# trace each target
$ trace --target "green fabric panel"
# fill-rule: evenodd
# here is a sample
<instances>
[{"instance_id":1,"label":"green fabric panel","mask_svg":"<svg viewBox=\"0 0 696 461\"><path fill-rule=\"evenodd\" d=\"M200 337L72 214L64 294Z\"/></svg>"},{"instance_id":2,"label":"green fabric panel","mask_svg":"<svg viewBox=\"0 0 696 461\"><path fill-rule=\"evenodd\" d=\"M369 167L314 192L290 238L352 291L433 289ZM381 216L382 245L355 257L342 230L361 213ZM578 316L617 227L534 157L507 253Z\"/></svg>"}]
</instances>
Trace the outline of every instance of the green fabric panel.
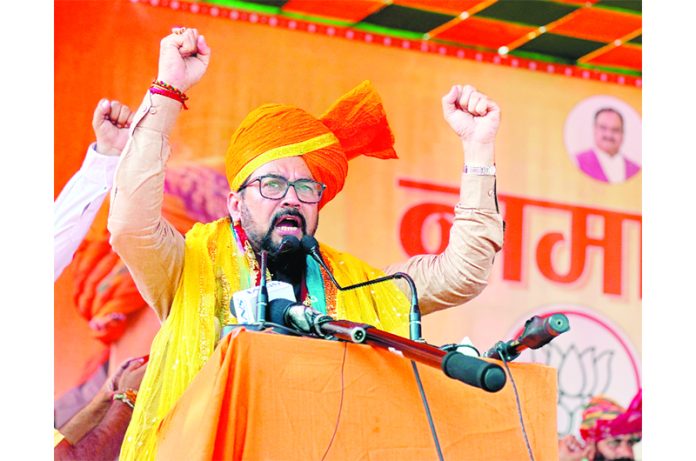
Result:
<instances>
[{"instance_id":1,"label":"green fabric panel","mask_svg":"<svg viewBox=\"0 0 696 461\"><path fill-rule=\"evenodd\" d=\"M563 4L542 0L527 0L523 1L515 0L501 0L473 15L482 17L520 24L538 26L546 25L559 19L577 9L577 6L567 4Z\"/></svg>"},{"instance_id":2,"label":"green fabric panel","mask_svg":"<svg viewBox=\"0 0 696 461\"><path fill-rule=\"evenodd\" d=\"M423 33L419 33L396 29L378 26L361 22L355 25L353 29L379 34L406 39L415 40L419 40L423 39L424 35Z\"/></svg>"},{"instance_id":3,"label":"green fabric panel","mask_svg":"<svg viewBox=\"0 0 696 461\"><path fill-rule=\"evenodd\" d=\"M455 18L456 16L438 13L391 4L372 14L364 18L361 24L369 24L383 27L391 29L400 29L406 32L419 32L423 34Z\"/></svg>"},{"instance_id":4,"label":"green fabric panel","mask_svg":"<svg viewBox=\"0 0 696 461\"><path fill-rule=\"evenodd\" d=\"M281 15L285 17L291 18L313 23L322 24L333 25L339 27L348 27L353 25L355 23L352 22L316 16L313 16L295 12L281 11Z\"/></svg>"},{"instance_id":5,"label":"green fabric panel","mask_svg":"<svg viewBox=\"0 0 696 461\"><path fill-rule=\"evenodd\" d=\"M550 33L545 33L526 43L513 51L522 52L531 52L563 59L574 61L591 52L605 45L606 43L581 39Z\"/></svg>"},{"instance_id":6,"label":"green fabric panel","mask_svg":"<svg viewBox=\"0 0 696 461\"><path fill-rule=\"evenodd\" d=\"M627 42L628 43L639 45L643 46L642 45L642 34L632 39Z\"/></svg>"},{"instance_id":7,"label":"green fabric panel","mask_svg":"<svg viewBox=\"0 0 696 461\"><path fill-rule=\"evenodd\" d=\"M597 7L621 11L625 12L638 13L642 13L642 0L601 0L594 5Z\"/></svg>"},{"instance_id":8,"label":"green fabric panel","mask_svg":"<svg viewBox=\"0 0 696 461\"><path fill-rule=\"evenodd\" d=\"M257 12L267 14L276 14L280 13L280 7L284 5L289 0L284 0L261 2L257 2L238 0L206 0L205 3L218 5L223 7L243 10Z\"/></svg>"}]
</instances>

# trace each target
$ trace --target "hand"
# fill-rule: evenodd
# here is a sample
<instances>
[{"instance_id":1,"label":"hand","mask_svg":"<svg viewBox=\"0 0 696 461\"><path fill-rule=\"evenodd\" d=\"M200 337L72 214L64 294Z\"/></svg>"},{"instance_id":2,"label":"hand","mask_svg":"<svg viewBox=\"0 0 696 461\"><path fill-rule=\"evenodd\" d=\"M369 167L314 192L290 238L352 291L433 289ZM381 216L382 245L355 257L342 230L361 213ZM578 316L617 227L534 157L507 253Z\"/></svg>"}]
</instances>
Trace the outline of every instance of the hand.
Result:
<instances>
[{"instance_id":1,"label":"hand","mask_svg":"<svg viewBox=\"0 0 696 461\"><path fill-rule=\"evenodd\" d=\"M146 364L148 357L140 357L126 362L126 366L122 371L116 382L116 386L115 390L120 391L124 391L129 389L138 390L144 375L147 367Z\"/></svg>"},{"instance_id":2,"label":"hand","mask_svg":"<svg viewBox=\"0 0 696 461\"><path fill-rule=\"evenodd\" d=\"M130 358L121 363L117 370L104 384L100 392L107 395L109 402L114 392L126 390L126 385L131 385L131 388L138 389L143 374L146 368L144 365L147 361L149 357L145 356L146 357ZM131 384L135 384L134 388ZM134 383L131 381L138 381Z\"/></svg>"},{"instance_id":3,"label":"hand","mask_svg":"<svg viewBox=\"0 0 696 461\"><path fill-rule=\"evenodd\" d=\"M96 151L101 154L106 155L119 155L125 146L129 135L128 130L134 115L129 108L129 107L115 100L101 99L94 112L92 124L96 137Z\"/></svg>"},{"instance_id":4,"label":"hand","mask_svg":"<svg viewBox=\"0 0 696 461\"><path fill-rule=\"evenodd\" d=\"M468 164L486 166L494 164L494 142L500 122L500 110L497 104L471 86L454 85L449 92L442 99L443 116L462 141Z\"/></svg>"},{"instance_id":5,"label":"hand","mask_svg":"<svg viewBox=\"0 0 696 461\"><path fill-rule=\"evenodd\" d=\"M173 86L183 92L187 91L190 87L197 83L204 74L209 63L211 50L207 44L203 35L199 35L197 29L173 28L172 33L161 40L160 45L159 70L157 79Z\"/></svg>"},{"instance_id":6,"label":"hand","mask_svg":"<svg viewBox=\"0 0 696 461\"><path fill-rule=\"evenodd\" d=\"M585 459L590 460L594 460L595 448L593 444L584 445L573 436L572 435L568 435L559 440L559 461L580 461Z\"/></svg>"}]
</instances>

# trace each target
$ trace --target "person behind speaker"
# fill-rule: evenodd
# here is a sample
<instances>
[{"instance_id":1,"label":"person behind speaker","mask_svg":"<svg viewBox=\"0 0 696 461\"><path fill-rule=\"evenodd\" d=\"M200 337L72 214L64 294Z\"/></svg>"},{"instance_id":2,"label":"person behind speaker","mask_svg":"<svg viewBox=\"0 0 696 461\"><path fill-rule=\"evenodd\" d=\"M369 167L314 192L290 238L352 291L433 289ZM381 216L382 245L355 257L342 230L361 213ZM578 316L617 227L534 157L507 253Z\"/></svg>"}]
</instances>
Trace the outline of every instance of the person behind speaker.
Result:
<instances>
[{"instance_id":1,"label":"person behind speaker","mask_svg":"<svg viewBox=\"0 0 696 461\"><path fill-rule=\"evenodd\" d=\"M634 446L642 441L642 390L639 390L627 408L623 408L615 401L605 396L596 396L590 399L583 409L580 433L583 441L579 440L572 435L568 435L559 440L559 461L631 461L635 461Z\"/></svg>"}]
</instances>

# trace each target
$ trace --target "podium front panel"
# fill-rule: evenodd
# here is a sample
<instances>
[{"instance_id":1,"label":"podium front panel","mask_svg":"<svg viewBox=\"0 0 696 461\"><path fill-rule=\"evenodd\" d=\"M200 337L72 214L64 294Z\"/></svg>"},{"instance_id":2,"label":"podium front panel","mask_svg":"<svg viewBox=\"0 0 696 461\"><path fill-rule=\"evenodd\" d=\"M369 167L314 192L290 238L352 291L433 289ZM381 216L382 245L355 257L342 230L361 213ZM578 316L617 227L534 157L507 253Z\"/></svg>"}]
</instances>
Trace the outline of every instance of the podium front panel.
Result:
<instances>
[{"instance_id":1,"label":"podium front panel","mask_svg":"<svg viewBox=\"0 0 696 461\"><path fill-rule=\"evenodd\" d=\"M390 351L365 345L253 332L239 329L222 339L213 355L160 426L157 460L437 460L437 453L410 360ZM530 459L510 379L498 393L489 393L449 378L441 370L422 364L417 364L445 460L514 461ZM557 461L556 402L556 369L537 364L511 363L510 368L518 390L526 432L536 461Z\"/></svg>"}]
</instances>

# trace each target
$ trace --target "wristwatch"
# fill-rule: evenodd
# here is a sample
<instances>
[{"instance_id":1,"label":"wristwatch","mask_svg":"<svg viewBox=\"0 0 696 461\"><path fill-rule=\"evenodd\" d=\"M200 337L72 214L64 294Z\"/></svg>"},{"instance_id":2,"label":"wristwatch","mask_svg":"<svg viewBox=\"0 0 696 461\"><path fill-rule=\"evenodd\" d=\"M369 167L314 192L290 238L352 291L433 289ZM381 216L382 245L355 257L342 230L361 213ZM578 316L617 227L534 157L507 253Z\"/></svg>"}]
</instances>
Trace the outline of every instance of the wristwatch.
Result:
<instances>
[{"instance_id":1,"label":"wristwatch","mask_svg":"<svg viewBox=\"0 0 696 461\"><path fill-rule=\"evenodd\" d=\"M496 166L471 166L465 164L464 169L464 174L483 175L494 176L496 173Z\"/></svg>"}]
</instances>

